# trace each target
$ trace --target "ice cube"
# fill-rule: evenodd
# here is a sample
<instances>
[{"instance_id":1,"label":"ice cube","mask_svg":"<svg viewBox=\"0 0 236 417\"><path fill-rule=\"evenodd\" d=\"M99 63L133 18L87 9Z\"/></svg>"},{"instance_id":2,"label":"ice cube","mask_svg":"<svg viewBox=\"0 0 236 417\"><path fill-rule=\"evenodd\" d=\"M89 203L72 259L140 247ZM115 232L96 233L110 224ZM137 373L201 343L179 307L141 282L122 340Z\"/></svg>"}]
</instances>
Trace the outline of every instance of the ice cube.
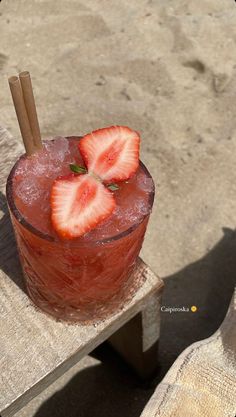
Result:
<instances>
[{"instance_id":1,"label":"ice cube","mask_svg":"<svg viewBox=\"0 0 236 417\"><path fill-rule=\"evenodd\" d=\"M148 214L149 210L149 207L146 201L144 201L144 199L140 197L140 198L135 199L135 202L133 210L136 218L140 218L140 214L143 215L144 215Z\"/></svg>"},{"instance_id":2,"label":"ice cube","mask_svg":"<svg viewBox=\"0 0 236 417\"><path fill-rule=\"evenodd\" d=\"M154 186L152 178L150 178L146 176L142 173L143 174L139 174L137 178L138 187L144 191L148 193L148 192L152 192L154 190Z\"/></svg>"},{"instance_id":3,"label":"ice cube","mask_svg":"<svg viewBox=\"0 0 236 417\"><path fill-rule=\"evenodd\" d=\"M45 141L45 147L48 152L50 156L50 160L52 161L59 162L63 162L69 150L69 144L67 139L63 137L59 136L54 138L54 141Z\"/></svg>"},{"instance_id":4,"label":"ice cube","mask_svg":"<svg viewBox=\"0 0 236 417\"><path fill-rule=\"evenodd\" d=\"M30 176L24 178L21 182L17 183L16 182L15 192L18 197L26 204L28 205L32 205L35 201L41 198L43 193L43 190L39 188L36 180L34 176L30 175Z\"/></svg>"},{"instance_id":5,"label":"ice cube","mask_svg":"<svg viewBox=\"0 0 236 417\"><path fill-rule=\"evenodd\" d=\"M41 164L38 160L33 167L32 165L32 171L35 176L41 176L46 174L47 170L47 165L43 162L45 161L41 161Z\"/></svg>"}]
</instances>

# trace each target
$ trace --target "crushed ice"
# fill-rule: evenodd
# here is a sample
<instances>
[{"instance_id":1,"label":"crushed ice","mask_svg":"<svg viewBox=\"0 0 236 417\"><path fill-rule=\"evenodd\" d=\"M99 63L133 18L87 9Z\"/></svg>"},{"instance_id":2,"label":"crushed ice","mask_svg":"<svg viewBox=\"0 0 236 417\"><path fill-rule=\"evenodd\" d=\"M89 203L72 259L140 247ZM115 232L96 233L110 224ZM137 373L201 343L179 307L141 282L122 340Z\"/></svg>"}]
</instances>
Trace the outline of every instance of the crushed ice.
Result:
<instances>
[{"instance_id":1,"label":"crushed ice","mask_svg":"<svg viewBox=\"0 0 236 417\"><path fill-rule=\"evenodd\" d=\"M65 160L69 153L69 145L68 140L62 137L57 137L55 141L44 141L44 146L43 150L32 156L26 159L17 167L15 175L21 177L20 181L16 183L15 191L17 196L26 204L31 205L39 199L46 204L41 208L44 210L47 204L48 207L48 192L46 192L43 182L43 178L51 178L52 180L59 175L63 161Z\"/></svg>"}]
</instances>

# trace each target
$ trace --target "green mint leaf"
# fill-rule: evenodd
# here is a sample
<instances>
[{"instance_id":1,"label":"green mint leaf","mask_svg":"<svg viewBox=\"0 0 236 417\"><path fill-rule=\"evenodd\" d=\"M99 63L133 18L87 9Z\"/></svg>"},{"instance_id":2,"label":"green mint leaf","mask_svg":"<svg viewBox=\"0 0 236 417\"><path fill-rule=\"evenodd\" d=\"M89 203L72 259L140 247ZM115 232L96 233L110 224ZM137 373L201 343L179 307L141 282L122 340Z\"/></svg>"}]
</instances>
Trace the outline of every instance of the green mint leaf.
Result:
<instances>
[{"instance_id":1,"label":"green mint leaf","mask_svg":"<svg viewBox=\"0 0 236 417\"><path fill-rule=\"evenodd\" d=\"M108 185L108 187L111 191L115 191L119 189L119 186L116 184L114 183L112 183Z\"/></svg>"},{"instance_id":2,"label":"green mint leaf","mask_svg":"<svg viewBox=\"0 0 236 417\"><path fill-rule=\"evenodd\" d=\"M85 167L74 164L70 164L70 168L72 172L82 174L80 173L84 174L87 173L87 169Z\"/></svg>"}]
</instances>

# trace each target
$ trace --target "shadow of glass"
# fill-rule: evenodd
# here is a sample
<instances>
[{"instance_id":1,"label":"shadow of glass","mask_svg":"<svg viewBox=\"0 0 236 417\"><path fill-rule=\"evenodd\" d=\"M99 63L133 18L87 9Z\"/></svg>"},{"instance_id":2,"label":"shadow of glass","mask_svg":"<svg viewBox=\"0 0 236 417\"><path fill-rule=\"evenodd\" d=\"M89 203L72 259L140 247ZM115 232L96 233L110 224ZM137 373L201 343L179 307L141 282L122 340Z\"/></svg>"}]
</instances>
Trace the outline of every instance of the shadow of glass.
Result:
<instances>
[{"instance_id":1,"label":"shadow of glass","mask_svg":"<svg viewBox=\"0 0 236 417\"><path fill-rule=\"evenodd\" d=\"M162 302L162 307L187 307L196 306L198 311L181 312L175 313L161 312L161 334L159 354L159 358L161 365L161 371L156 380L156 384L163 378L169 368L182 351L188 346L196 341L204 339L212 335L220 326L227 312L236 282L236 231L228 228L223 228L223 237L204 257L186 267L165 279L165 287Z\"/></svg>"},{"instance_id":2,"label":"shadow of glass","mask_svg":"<svg viewBox=\"0 0 236 417\"><path fill-rule=\"evenodd\" d=\"M62 417L66 416L71 417L105 417L138 417L141 413L156 386L164 376L174 361L185 348L194 342L208 337L218 329L226 314L236 281L236 231L224 228L224 234L221 240L202 258L170 276L165 278L165 288L163 296L162 306L171 307L184 307L189 308L194 305L197 309L196 313L190 312L172 313L162 312L162 321L159 353L160 371L156 377L148 383L142 385L128 368L106 344L101 345L95 352L95 356L102 361L101 365L87 369L78 373L63 389L50 398L39 408L34 417Z\"/></svg>"},{"instance_id":3,"label":"shadow of glass","mask_svg":"<svg viewBox=\"0 0 236 417\"><path fill-rule=\"evenodd\" d=\"M3 214L0 220L1 239L0 240L0 269L19 287L22 291L26 292L22 271L19 259L18 254L15 237L10 218L9 212L5 195L0 191L0 210Z\"/></svg>"},{"instance_id":4,"label":"shadow of glass","mask_svg":"<svg viewBox=\"0 0 236 417\"><path fill-rule=\"evenodd\" d=\"M96 417L102 417L106 416L119 417L139 417L145 405L153 392L152 388L144 383L139 382L135 376L118 356L112 350L106 342L94 351L92 355L102 361L102 363L85 369L78 373L70 381L63 389L57 392L39 408L33 417Z\"/></svg>"}]
</instances>

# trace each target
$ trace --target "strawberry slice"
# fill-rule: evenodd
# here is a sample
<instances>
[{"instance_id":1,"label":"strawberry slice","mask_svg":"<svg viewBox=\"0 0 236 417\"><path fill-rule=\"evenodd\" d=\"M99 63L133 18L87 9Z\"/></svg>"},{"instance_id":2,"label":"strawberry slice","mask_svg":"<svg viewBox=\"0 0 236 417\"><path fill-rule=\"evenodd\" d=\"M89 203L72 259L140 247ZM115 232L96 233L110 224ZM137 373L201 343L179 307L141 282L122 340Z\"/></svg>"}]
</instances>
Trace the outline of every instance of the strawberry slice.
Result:
<instances>
[{"instance_id":1,"label":"strawberry slice","mask_svg":"<svg viewBox=\"0 0 236 417\"><path fill-rule=\"evenodd\" d=\"M65 177L60 177L54 181L51 193L51 207L52 211L51 216L52 225L60 237L67 239L71 239L80 236L94 228L111 214L115 207L115 201L111 192L99 181L90 175L89 174L76 176L72 174Z\"/></svg>"},{"instance_id":2,"label":"strawberry slice","mask_svg":"<svg viewBox=\"0 0 236 417\"><path fill-rule=\"evenodd\" d=\"M113 181L120 181L128 179L134 174L138 167L139 163L139 159L140 137L138 133L125 126L113 126L101 129L92 132L84 136L79 143L79 149L85 163L89 172L93 172L97 176L102 179L105 183Z\"/></svg>"}]
</instances>

